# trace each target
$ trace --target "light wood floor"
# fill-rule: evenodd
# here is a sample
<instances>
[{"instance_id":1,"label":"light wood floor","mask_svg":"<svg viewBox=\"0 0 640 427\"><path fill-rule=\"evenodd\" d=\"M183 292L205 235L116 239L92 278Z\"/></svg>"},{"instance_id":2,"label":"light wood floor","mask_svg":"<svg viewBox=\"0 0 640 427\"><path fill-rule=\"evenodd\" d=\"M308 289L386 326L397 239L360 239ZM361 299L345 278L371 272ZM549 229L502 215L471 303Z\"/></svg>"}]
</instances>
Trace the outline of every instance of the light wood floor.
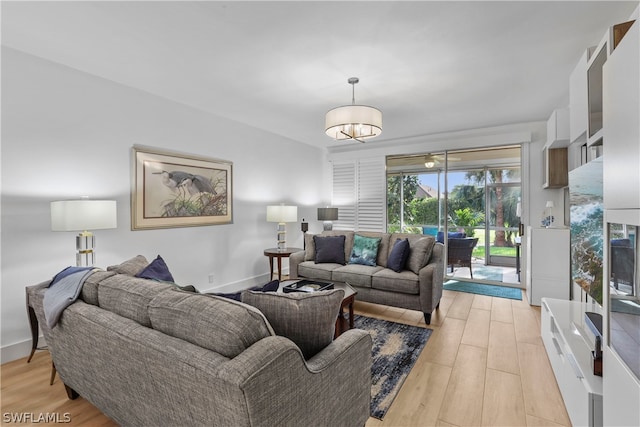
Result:
<instances>
[{"instance_id":1,"label":"light wood floor","mask_svg":"<svg viewBox=\"0 0 640 427\"><path fill-rule=\"evenodd\" d=\"M518 301L449 291L445 291L438 311L434 313L430 327L434 332L383 421L370 418L366 426L571 426L540 337L540 309L528 306L526 299ZM25 358L2 365L1 380L2 424L6 413L30 413L37 416L41 413L69 414L72 426L115 426L113 422L84 399L68 400L61 382L57 376L53 385L49 386L50 360L47 352L39 352L28 365ZM359 302L356 306L356 313L426 327L421 313L413 311ZM48 424L40 422L32 425L42 426Z\"/></svg>"}]
</instances>

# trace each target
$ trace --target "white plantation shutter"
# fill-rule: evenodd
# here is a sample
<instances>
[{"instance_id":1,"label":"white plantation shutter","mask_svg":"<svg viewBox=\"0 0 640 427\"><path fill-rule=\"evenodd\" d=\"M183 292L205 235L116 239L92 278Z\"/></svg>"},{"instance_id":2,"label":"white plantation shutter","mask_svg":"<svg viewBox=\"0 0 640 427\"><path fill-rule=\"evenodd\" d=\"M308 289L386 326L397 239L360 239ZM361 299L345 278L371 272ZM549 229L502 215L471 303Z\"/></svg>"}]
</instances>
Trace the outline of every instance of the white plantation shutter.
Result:
<instances>
[{"instance_id":1,"label":"white plantation shutter","mask_svg":"<svg viewBox=\"0 0 640 427\"><path fill-rule=\"evenodd\" d=\"M358 169L357 216L357 226L354 230L365 231L377 231L381 232L385 231L385 213L386 195L385 172L384 163L380 160L358 161Z\"/></svg>"},{"instance_id":2,"label":"white plantation shutter","mask_svg":"<svg viewBox=\"0 0 640 427\"><path fill-rule=\"evenodd\" d=\"M334 228L339 229L355 229L356 211L356 189L355 185L356 179L356 172L355 163L337 164L333 163L333 185L332 206L339 208L338 220L334 222Z\"/></svg>"},{"instance_id":3,"label":"white plantation shutter","mask_svg":"<svg viewBox=\"0 0 640 427\"><path fill-rule=\"evenodd\" d=\"M333 190L332 205L339 208L339 219L334 222L335 229L348 229L362 231L385 231L385 218L386 188L384 160L379 160L364 160L347 163L333 163Z\"/></svg>"}]
</instances>

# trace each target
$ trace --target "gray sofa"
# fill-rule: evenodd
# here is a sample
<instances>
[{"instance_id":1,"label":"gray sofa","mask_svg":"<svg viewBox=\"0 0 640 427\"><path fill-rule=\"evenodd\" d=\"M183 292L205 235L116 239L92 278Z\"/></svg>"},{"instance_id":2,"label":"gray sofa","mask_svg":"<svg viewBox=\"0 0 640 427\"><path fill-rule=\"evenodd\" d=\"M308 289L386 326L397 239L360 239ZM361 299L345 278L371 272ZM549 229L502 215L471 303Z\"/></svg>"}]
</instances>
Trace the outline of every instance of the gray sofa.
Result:
<instances>
[{"instance_id":1,"label":"gray sofa","mask_svg":"<svg viewBox=\"0 0 640 427\"><path fill-rule=\"evenodd\" d=\"M27 288L28 302L35 312L48 344L56 368L70 398L82 396L121 426L172 426L363 426L368 419L371 385L371 338L367 332L355 329L345 332L307 360L297 345L288 338L276 335L266 317L255 307L225 298L182 291L172 284L137 278L121 272L115 271L96 271L87 278L78 300L65 309L57 325L49 330L44 319L43 296L49 281Z\"/></svg>"},{"instance_id":2,"label":"gray sofa","mask_svg":"<svg viewBox=\"0 0 640 427\"><path fill-rule=\"evenodd\" d=\"M426 324L430 324L432 312L437 309L442 295L444 272L444 246L432 237L417 234L343 231L344 230L323 231L319 236L345 236L344 252L345 256L344 263L316 263L315 245L312 234L305 234L305 250L290 255L290 279L304 278L329 281L346 282L357 290L357 300L404 308L423 312ZM375 266L349 264L356 234L367 237L381 238ZM397 239L408 239L411 250L405 269L399 272L387 268L387 260Z\"/></svg>"}]
</instances>

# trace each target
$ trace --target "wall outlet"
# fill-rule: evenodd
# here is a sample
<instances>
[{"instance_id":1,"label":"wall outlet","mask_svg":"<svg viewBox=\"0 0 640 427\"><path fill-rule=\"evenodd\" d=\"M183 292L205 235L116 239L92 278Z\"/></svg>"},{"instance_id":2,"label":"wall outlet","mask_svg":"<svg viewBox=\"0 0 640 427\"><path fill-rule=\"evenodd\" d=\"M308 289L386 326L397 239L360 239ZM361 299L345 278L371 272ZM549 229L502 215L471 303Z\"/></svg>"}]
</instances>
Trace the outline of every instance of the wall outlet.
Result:
<instances>
[{"instance_id":1,"label":"wall outlet","mask_svg":"<svg viewBox=\"0 0 640 427\"><path fill-rule=\"evenodd\" d=\"M214 274L212 273L208 275L208 280L209 284L213 284L214 282Z\"/></svg>"}]
</instances>

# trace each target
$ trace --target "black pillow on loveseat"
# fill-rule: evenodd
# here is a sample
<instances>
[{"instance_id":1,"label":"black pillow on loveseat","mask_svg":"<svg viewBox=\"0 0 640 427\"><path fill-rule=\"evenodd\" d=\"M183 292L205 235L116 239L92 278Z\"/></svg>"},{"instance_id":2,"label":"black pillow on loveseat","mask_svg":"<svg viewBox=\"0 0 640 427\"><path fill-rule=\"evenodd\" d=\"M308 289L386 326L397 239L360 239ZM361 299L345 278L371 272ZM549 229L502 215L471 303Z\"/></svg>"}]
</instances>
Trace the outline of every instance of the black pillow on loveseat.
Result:
<instances>
[{"instance_id":1,"label":"black pillow on loveseat","mask_svg":"<svg viewBox=\"0 0 640 427\"><path fill-rule=\"evenodd\" d=\"M405 266L410 253L410 247L409 242L407 238L403 239L397 239L389 255L387 263L387 267L398 273L405 269Z\"/></svg>"},{"instance_id":2,"label":"black pillow on loveseat","mask_svg":"<svg viewBox=\"0 0 640 427\"><path fill-rule=\"evenodd\" d=\"M313 238L315 247L315 263L335 263L345 265L345 235L333 236L317 236L316 234Z\"/></svg>"}]
</instances>

